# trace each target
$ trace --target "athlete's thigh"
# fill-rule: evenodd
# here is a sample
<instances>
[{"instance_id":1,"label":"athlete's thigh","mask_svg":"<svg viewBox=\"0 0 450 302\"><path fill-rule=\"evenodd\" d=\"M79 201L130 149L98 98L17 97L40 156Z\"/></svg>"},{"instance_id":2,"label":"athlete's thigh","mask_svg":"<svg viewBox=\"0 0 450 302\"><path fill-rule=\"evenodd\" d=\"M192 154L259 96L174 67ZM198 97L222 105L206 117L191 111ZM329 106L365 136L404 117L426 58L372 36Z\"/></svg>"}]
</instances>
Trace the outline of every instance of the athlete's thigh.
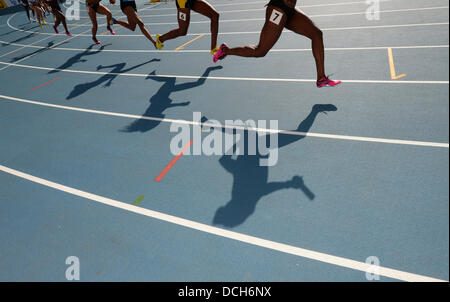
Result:
<instances>
[{"instance_id":1,"label":"athlete's thigh","mask_svg":"<svg viewBox=\"0 0 450 302\"><path fill-rule=\"evenodd\" d=\"M110 11L110 10L103 5L99 3L99 6L97 10L97 13L101 14L106 15L111 12Z\"/></svg>"},{"instance_id":2,"label":"athlete's thigh","mask_svg":"<svg viewBox=\"0 0 450 302\"><path fill-rule=\"evenodd\" d=\"M260 35L260 41L258 46L263 49L270 50L275 44L278 40L285 26L287 18L286 14L279 8L272 6L268 6L266 12L266 20Z\"/></svg>"},{"instance_id":3,"label":"athlete's thigh","mask_svg":"<svg viewBox=\"0 0 450 302\"><path fill-rule=\"evenodd\" d=\"M288 22L286 24L286 28L294 32L307 37L312 38L315 33L320 30L317 27L314 23L308 16L298 9L295 9L295 10Z\"/></svg>"},{"instance_id":4,"label":"athlete's thigh","mask_svg":"<svg viewBox=\"0 0 450 302\"><path fill-rule=\"evenodd\" d=\"M135 24L138 24L140 20L139 16L138 16L136 11L130 6L128 6L124 8L123 12L127 17L128 23L133 27L137 25Z\"/></svg>"},{"instance_id":5,"label":"athlete's thigh","mask_svg":"<svg viewBox=\"0 0 450 302\"><path fill-rule=\"evenodd\" d=\"M91 8L89 6L88 10L88 14L93 24L96 24L97 22L96 16L96 12Z\"/></svg>"},{"instance_id":6,"label":"athlete's thigh","mask_svg":"<svg viewBox=\"0 0 450 302\"><path fill-rule=\"evenodd\" d=\"M205 16L210 17L211 17L218 12L207 2L203 0L196 0L192 8L194 11Z\"/></svg>"},{"instance_id":7,"label":"athlete's thigh","mask_svg":"<svg viewBox=\"0 0 450 302\"><path fill-rule=\"evenodd\" d=\"M190 20L190 9L186 8L178 8L177 18L179 26L179 28L185 29L189 26Z\"/></svg>"}]
</instances>

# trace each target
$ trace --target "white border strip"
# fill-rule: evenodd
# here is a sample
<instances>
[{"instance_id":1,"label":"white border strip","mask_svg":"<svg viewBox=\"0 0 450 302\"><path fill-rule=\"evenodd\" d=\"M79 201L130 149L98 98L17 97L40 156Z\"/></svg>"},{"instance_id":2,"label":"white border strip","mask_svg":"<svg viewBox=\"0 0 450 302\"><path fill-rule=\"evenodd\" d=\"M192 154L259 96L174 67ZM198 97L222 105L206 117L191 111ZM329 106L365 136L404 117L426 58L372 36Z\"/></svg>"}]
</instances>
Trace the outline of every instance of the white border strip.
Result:
<instances>
[{"instance_id":1,"label":"white border strip","mask_svg":"<svg viewBox=\"0 0 450 302\"><path fill-rule=\"evenodd\" d=\"M219 228L174 216L151 210L129 204L69 187L28 174L0 165L0 171L57 190L67 193L130 212L149 217L184 227L218 236L277 251L284 253L306 258L333 265L363 272L367 272L374 268L372 265L367 263L301 248L294 246L276 242ZM377 273L382 276L399 280L413 282L448 282L448 281L402 271L379 266Z\"/></svg>"},{"instance_id":2,"label":"white border strip","mask_svg":"<svg viewBox=\"0 0 450 302\"><path fill-rule=\"evenodd\" d=\"M269 133L277 133L289 135L331 139L346 140L379 143L395 144L402 145L409 145L427 147L449 148L449 143L424 142L420 141L402 140L365 137L350 136L318 133L270 129L233 126L224 125L222 128L238 129ZM161 122L194 125L199 125L217 127L217 125L206 123L202 123L191 121L162 118L147 116L143 116L105 111L87 109L41 102L3 95L0 94L0 99L2 99L48 107L74 111L126 118L149 120Z\"/></svg>"}]
</instances>

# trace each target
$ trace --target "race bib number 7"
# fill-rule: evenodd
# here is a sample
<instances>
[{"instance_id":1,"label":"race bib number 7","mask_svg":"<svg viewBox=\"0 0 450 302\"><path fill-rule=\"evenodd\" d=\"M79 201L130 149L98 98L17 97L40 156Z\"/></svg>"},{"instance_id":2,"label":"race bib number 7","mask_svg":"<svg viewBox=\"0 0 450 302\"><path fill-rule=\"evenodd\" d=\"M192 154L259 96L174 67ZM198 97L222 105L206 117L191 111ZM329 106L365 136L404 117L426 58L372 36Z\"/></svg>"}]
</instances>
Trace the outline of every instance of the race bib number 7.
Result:
<instances>
[{"instance_id":1,"label":"race bib number 7","mask_svg":"<svg viewBox=\"0 0 450 302\"><path fill-rule=\"evenodd\" d=\"M185 21L186 21L186 14L182 12L180 12L179 15L179 19Z\"/></svg>"},{"instance_id":2,"label":"race bib number 7","mask_svg":"<svg viewBox=\"0 0 450 302\"><path fill-rule=\"evenodd\" d=\"M283 13L280 12L274 9L273 8L272 13L269 19L271 22L277 25L279 25L281 20L283 16Z\"/></svg>"}]
</instances>

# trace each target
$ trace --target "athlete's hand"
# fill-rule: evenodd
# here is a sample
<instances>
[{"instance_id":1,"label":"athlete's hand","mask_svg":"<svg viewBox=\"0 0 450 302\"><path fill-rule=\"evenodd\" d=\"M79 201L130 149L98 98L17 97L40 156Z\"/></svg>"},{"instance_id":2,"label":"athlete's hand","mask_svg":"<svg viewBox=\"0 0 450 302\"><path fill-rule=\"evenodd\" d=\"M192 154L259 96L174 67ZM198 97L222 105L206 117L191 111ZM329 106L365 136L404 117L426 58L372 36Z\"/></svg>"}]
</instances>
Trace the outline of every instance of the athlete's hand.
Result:
<instances>
[{"instance_id":1,"label":"athlete's hand","mask_svg":"<svg viewBox=\"0 0 450 302\"><path fill-rule=\"evenodd\" d=\"M294 8L296 4L297 0L283 0L283 1L285 4L286 5L289 7Z\"/></svg>"}]
</instances>

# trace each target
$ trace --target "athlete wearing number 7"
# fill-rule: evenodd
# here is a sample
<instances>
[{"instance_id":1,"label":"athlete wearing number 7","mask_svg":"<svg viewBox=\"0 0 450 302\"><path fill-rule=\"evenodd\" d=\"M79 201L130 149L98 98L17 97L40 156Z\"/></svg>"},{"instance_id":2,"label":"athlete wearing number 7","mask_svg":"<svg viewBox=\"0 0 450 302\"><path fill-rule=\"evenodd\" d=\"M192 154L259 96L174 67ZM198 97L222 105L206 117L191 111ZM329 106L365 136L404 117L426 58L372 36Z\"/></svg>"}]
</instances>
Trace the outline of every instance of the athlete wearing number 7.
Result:
<instances>
[{"instance_id":1,"label":"athlete wearing number 7","mask_svg":"<svg viewBox=\"0 0 450 302\"><path fill-rule=\"evenodd\" d=\"M215 63L228 55L232 55L246 57L264 57L275 44L278 40L284 28L292 31L296 33L310 38L312 42L312 50L316 65L317 73L317 79L316 86L320 88L326 86L335 86L341 83L341 81L333 81L325 74L324 53L324 48L322 31L315 25L311 19L298 9L295 8L297 0L270 0L267 6L266 13L266 20L260 35L260 40L258 46L247 46L243 47L229 48L227 44L222 44L212 59Z\"/></svg>"},{"instance_id":2,"label":"athlete wearing number 7","mask_svg":"<svg viewBox=\"0 0 450 302\"><path fill-rule=\"evenodd\" d=\"M161 36L156 34L156 46L160 51L163 47L165 41L176 38L180 36L185 36L188 30L190 22L190 11L192 10L204 16L208 17L211 21L210 25L211 35L211 54L215 54L218 50L217 44L217 40L219 24L219 14L207 1L203 0L176 0L176 4L178 12L177 16L178 20L179 27Z\"/></svg>"}]
</instances>

